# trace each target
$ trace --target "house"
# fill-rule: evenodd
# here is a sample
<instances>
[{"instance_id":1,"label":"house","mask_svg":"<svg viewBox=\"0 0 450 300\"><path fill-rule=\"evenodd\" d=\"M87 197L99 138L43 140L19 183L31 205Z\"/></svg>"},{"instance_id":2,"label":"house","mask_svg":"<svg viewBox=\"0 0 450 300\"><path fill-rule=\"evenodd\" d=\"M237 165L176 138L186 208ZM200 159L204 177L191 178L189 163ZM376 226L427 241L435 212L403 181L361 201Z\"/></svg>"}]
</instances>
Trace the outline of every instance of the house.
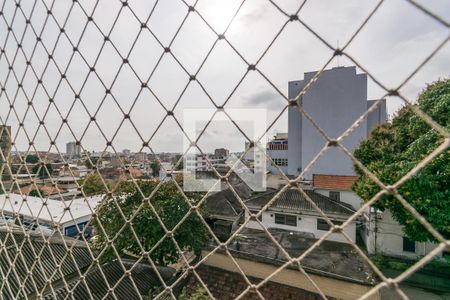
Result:
<instances>
[{"instance_id":1,"label":"house","mask_svg":"<svg viewBox=\"0 0 450 300\"><path fill-rule=\"evenodd\" d=\"M62 176L60 177L56 177L55 179L58 188L69 190L77 189L79 186L78 182L80 179L79 177L67 176Z\"/></svg>"},{"instance_id":2,"label":"house","mask_svg":"<svg viewBox=\"0 0 450 300\"><path fill-rule=\"evenodd\" d=\"M237 176L232 176L230 182L233 187L234 192L226 185L221 191L213 193L206 198L205 201L204 206L206 214L206 221L220 240L225 240L229 238L230 234L236 230L242 218L244 210L242 205L235 193L243 200L248 199L253 193L249 186L240 180Z\"/></svg>"},{"instance_id":3,"label":"house","mask_svg":"<svg viewBox=\"0 0 450 300\"><path fill-rule=\"evenodd\" d=\"M14 190L13 193L18 194L28 195L33 191L39 190L42 194L42 196L47 196L58 195L61 193L65 193L65 190L61 189L56 186L45 184L46 185L38 184L40 185L28 184L30 185L22 186Z\"/></svg>"},{"instance_id":4,"label":"house","mask_svg":"<svg viewBox=\"0 0 450 300\"><path fill-rule=\"evenodd\" d=\"M404 234L402 226L395 220L389 210L380 211L374 208L372 208L369 213L365 213L364 216L361 236L366 246L366 248L369 254L381 254L387 256L416 259L429 253L438 246L436 243L430 242L416 242L411 240ZM437 256L441 256L443 254L437 254Z\"/></svg>"},{"instance_id":5,"label":"house","mask_svg":"<svg viewBox=\"0 0 450 300\"><path fill-rule=\"evenodd\" d=\"M265 232L248 228L243 230L235 240L227 247L234 260L234 262L224 249L216 249L217 245L212 242L203 249L202 256L206 260L196 269L196 273L216 299L235 299L244 292L248 292L242 299L260 299L241 274L242 271L249 281L255 285L270 276L269 280L257 289L265 299L324 299L317 292L318 287L328 299L357 299L369 291L378 281L367 262L361 257L351 245L326 240L317 246L299 262L305 273L299 270L298 264L291 263L280 269L287 261L286 256ZM291 257L299 258L318 241L309 233L295 232L278 229L270 229L270 234ZM193 290L200 285L197 276L191 276L187 286L188 290ZM376 292L366 299L380 299L380 293ZM311 279L316 284L317 288L312 284Z\"/></svg>"},{"instance_id":6,"label":"house","mask_svg":"<svg viewBox=\"0 0 450 300\"><path fill-rule=\"evenodd\" d=\"M355 210L359 209L365 202L353 192L351 188L353 184L358 178L357 176L337 175L313 174L312 184L314 191L320 194L327 196L332 199L338 201L351 205Z\"/></svg>"},{"instance_id":7,"label":"house","mask_svg":"<svg viewBox=\"0 0 450 300\"><path fill-rule=\"evenodd\" d=\"M90 173L91 170L90 170L85 166L76 165L72 164L62 166L59 170L59 176L61 177L72 176L79 177L83 177Z\"/></svg>"},{"instance_id":8,"label":"house","mask_svg":"<svg viewBox=\"0 0 450 300\"><path fill-rule=\"evenodd\" d=\"M359 234L369 254L380 254L388 256L408 258L413 259L427 254L437 247L436 243L428 242L416 242L412 241L406 237L400 224L394 220L389 210L380 211L373 207L366 210L361 216L360 221ZM365 203L351 188L357 177L353 176L333 175L313 174L312 188L315 192L329 197L336 201L351 205L356 211Z\"/></svg>"},{"instance_id":9,"label":"house","mask_svg":"<svg viewBox=\"0 0 450 300\"><path fill-rule=\"evenodd\" d=\"M260 215L259 220L265 227L273 229L275 228L298 232L311 233L313 238L319 239L330 230L330 226L319 211L314 208L313 203L336 225L340 225L350 217L356 211L349 205L335 200L311 190L304 190L304 194L297 189L293 188L288 188ZM271 190L266 193L255 196L245 201L245 202L251 213L256 214L276 196L279 190ZM326 239L344 243L356 242L356 223L352 222L344 228L345 233L350 237L351 241L347 240L342 234L334 233ZM258 229L262 229L261 225L256 221L251 220L247 225L248 228ZM245 218L250 218L247 212Z\"/></svg>"},{"instance_id":10,"label":"house","mask_svg":"<svg viewBox=\"0 0 450 300\"><path fill-rule=\"evenodd\" d=\"M46 234L52 233L57 226L64 236L75 236L88 225L96 208L103 198L102 195L76 199L69 201L63 201L52 199L43 199L39 197L35 197L10 193L12 194L4 194L0 195L0 206L2 209L1 215L5 222L9 223L13 222L26 228L32 231L40 230Z\"/></svg>"}]
</instances>

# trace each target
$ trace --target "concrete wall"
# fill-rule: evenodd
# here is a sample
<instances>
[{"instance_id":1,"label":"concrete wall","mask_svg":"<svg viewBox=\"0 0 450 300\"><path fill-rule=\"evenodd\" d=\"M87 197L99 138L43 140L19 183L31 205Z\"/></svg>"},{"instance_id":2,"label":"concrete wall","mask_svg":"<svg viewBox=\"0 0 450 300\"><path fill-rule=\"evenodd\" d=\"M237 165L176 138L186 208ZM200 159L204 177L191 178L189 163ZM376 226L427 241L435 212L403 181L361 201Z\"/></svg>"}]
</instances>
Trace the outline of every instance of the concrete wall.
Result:
<instances>
[{"instance_id":1,"label":"concrete wall","mask_svg":"<svg viewBox=\"0 0 450 300\"><path fill-rule=\"evenodd\" d=\"M301 106L331 138L337 138L354 123L357 118L367 110L367 74L356 74L356 67L340 67L324 71L318 80L309 89L301 101ZM299 169L304 168L317 154L326 142L307 118L292 109L289 112L289 157L292 164L289 168L289 175L296 175ZM313 174L355 175L350 159L338 149L332 147L305 175L305 179L311 179ZM367 125L365 121L343 140L343 144L350 150L354 149L360 142L366 138L367 130ZM310 80L316 72L305 73L304 80L289 82L289 98L294 98Z\"/></svg>"},{"instance_id":2,"label":"concrete wall","mask_svg":"<svg viewBox=\"0 0 450 300\"><path fill-rule=\"evenodd\" d=\"M359 197L358 198L357 194L351 191L346 190L342 190L320 189L314 189L314 191L325 196L329 197L329 192L331 191L335 191L340 192L340 201L349 204L356 210L357 210L364 204L363 200Z\"/></svg>"},{"instance_id":3,"label":"concrete wall","mask_svg":"<svg viewBox=\"0 0 450 300\"><path fill-rule=\"evenodd\" d=\"M378 104L377 108L373 111L367 116L367 136L369 136L371 131L380 124L384 123L387 119L386 102L384 99L382 102ZM367 103L367 109L368 109L373 105L374 105L377 100L369 100Z\"/></svg>"},{"instance_id":4,"label":"concrete wall","mask_svg":"<svg viewBox=\"0 0 450 300\"><path fill-rule=\"evenodd\" d=\"M322 238L321 237L328 232L327 231L317 230L317 219L321 217L316 216L302 215L297 215L297 226L293 226L278 224L275 223L275 212L273 211L268 212L263 212L262 217L262 223L268 228L276 228L293 231L312 233L316 239ZM356 240L356 224L353 222L344 228L344 230L349 236L353 242ZM328 237L327 236L327 240L345 243L350 243L342 234L333 234ZM248 228L251 228L261 230L263 229L260 224L255 221L250 221L247 225ZM289 213L282 213L285 214L293 215L295 214ZM246 213L245 217L249 218L248 214ZM345 221L342 219L338 219L336 220Z\"/></svg>"},{"instance_id":5,"label":"concrete wall","mask_svg":"<svg viewBox=\"0 0 450 300\"><path fill-rule=\"evenodd\" d=\"M215 299L226 300L236 299L240 294L248 288L248 284L243 278L241 274L202 264L196 270L197 273L214 297ZM265 299L278 300L318 300L322 298L318 294L290 286L269 281L258 289ZM186 287L187 295L191 296L198 288L202 286L197 277L193 275L189 279ZM247 300L261 300L260 296L255 291L250 291L240 299ZM254 284L261 282L259 278L249 277L249 281Z\"/></svg>"},{"instance_id":6,"label":"concrete wall","mask_svg":"<svg viewBox=\"0 0 450 300\"><path fill-rule=\"evenodd\" d=\"M404 234L401 225L393 219L392 215L389 210L386 210L381 213L381 218L375 219L374 213L370 217L370 225L368 233L365 238L367 250L371 254L379 253L384 255L409 258L413 259L427 254L437 247L437 244L429 242L415 242L415 252L409 252L403 251L403 238Z\"/></svg>"},{"instance_id":7,"label":"concrete wall","mask_svg":"<svg viewBox=\"0 0 450 300\"><path fill-rule=\"evenodd\" d=\"M310 277L321 291L329 298L338 299L358 299L370 290L372 286L355 283L309 273ZM296 295L293 299L316 299L305 297L303 291L317 293L317 290L306 276L297 270L285 268L271 278L270 282L284 285L299 289ZM235 258L237 263L246 275L254 278L265 279L276 271L280 267L239 258ZM218 269L235 273L239 272L236 266L229 256L217 253L213 253L203 264ZM371 300L380 299L379 293L375 292L374 294L365 298ZM221 287L226 286L233 291L238 285L221 285ZM221 294L219 299L229 299L225 294ZM290 299L292 298L276 297L267 299ZM203 258L208 255L208 251L202 251ZM205 281L207 276L201 276ZM238 276L242 279L242 274Z\"/></svg>"},{"instance_id":8,"label":"concrete wall","mask_svg":"<svg viewBox=\"0 0 450 300\"><path fill-rule=\"evenodd\" d=\"M325 132L330 138L337 138L353 124L376 101L367 101L367 74L356 74L356 67L338 67L323 72L319 78L308 90L299 103L303 108ZM304 169L326 144L326 141L308 119L294 107L290 107L288 111L289 155L288 175L297 175ZM305 179L311 179L313 174L348 175L355 175L351 160L340 150L336 148L330 148L309 170L305 175ZM384 101L356 128L343 141L344 146L351 151L355 149L361 141L366 139L369 132L377 125L386 121L386 102ZM289 82L288 93L290 99L295 98L316 73L314 72L305 73L303 80Z\"/></svg>"}]
</instances>

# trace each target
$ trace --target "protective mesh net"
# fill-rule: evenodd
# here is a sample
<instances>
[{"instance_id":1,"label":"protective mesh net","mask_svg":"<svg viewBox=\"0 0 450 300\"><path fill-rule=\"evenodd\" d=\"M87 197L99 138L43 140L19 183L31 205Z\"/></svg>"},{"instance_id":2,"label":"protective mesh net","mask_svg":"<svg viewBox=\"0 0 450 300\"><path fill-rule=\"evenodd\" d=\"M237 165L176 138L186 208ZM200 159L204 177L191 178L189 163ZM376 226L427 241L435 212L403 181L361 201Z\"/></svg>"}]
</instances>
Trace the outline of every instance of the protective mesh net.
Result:
<instances>
[{"instance_id":1,"label":"protective mesh net","mask_svg":"<svg viewBox=\"0 0 450 300\"><path fill-rule=\"evenodd\" d=\"M214 255L222 255L247 286L235 295L238 300L253 295L261 299L269 299L259 289L288 269L299 271L311 292L324 299L329 295L316 273L303 263L334 234L340 234L358 259L377 279L358 297L369 298L389 287L398 298L409 299L398 285L448 247L450 242L399 193L399 188L449 148L449 131L402 94L402 89L448 44L449 22L416 1L408 0L405 4L439 26L444 33L441 39L428 48L425 58L411 62L411 72L404 74L395 88L388 85L348 50L371 24L386 4L380 0L367 11L341 46L336 47L308 19L307 0L292 6L280 1L268 1L264 4L251 1L236 1L226 17L214 18L201 1L107 1L24 1L3 0L0 9L0 70L1 136L12 144L2 144L1 159L3 163L0 183L5 195L2 205L1 274L1 294L4 299L34 298L65 299L85 297L91 299L116 299L177 298L185 281L192 277L210 298L218 298L199 271ZM263 133L270 133L292 106L318 131L325 145L297 177L290 177L265 153L267 161L279 171L283 184L258 211L250 211L242 194L232 182L233 171L220 172L209 158L205 160L218 184L225 184L245 216L226 239L218 237L211 227L204 209L213 192L187 193L172 169L166 169L164 153L158 150L160 138L176 131L201 153L205 154L202 143L209 121L195 140L185 132L181 118L182 109L190 98L221 113L231 106L250 76L257 76L261 84L271 88L278 108ZM442 143L395 183L387 185L360 162L342 141L364 123L369 114L381 105L385 98L399 100L442 137ZM384 195L390 195L436 239L436 247L396 277L387 277L344 229L356 222ZM326 70L339 58L357 67L383 95L338 138L330 137L299 103ZM381 190L338 226L318 205L302 184L303 175L331 148L338 148ZM287 246L260 218L287 190L295 189L328 225L328 231L299 254L286 250ZM295 97L288 97L267 64L277 65L280 57L274 58L271 50L290 47L289 39L302 39L304 35L286 35L295 26L309 36L306 41L324 53L320 68ZM257 223L265 239L283 259L261 279L255 282L243 265L236 246L250 222ZM73 147L82 149L80 155L96 177L95 187L103 190L102 196L91 196L87 181L79 180L65 182L63 176L56 176L49 161L58 161L68 181L81 175L69 164L74 161L59 148L69 139L75 141ZM139 153L148 153L166 175L165 181L143 181L133 166L142 162L139 157L125 158L116 147L117 140L124 139ZM233 38L234 26L251 27L250 21L241 21L254 7L265 5L265 12L252 16L256 21L269 11L273 22L268 26L257 25L248 32L250 37L261 26L265 40L253 43ZM241 123L228 116L230 127L255 148L259 141L249 137ZM121 178L112 184L101 163L112 158ZM204 249L201 256L195 257L188 247L197 234L204 236L195 247ZM69 183L82 194L81 200L62 192ZM163 266L174 260L178 259L178 272L175 277ZM172 168L181 168L187 153L180 150ZM43 182L60 205L55 208L41 186ZM225 61L233 71L225 74L214 73ZM223 81L223 91L211 89L211 79ZM93 139L105 148L96 153L90 149ZM90 220L79 221L82 208L89 210ZM24 181L33 187L35 195L23 190ZM148 236L145 224L158 228ZM60 225L72 220L74 225L68 229ZM165 203L164 197L178 199L175 203ZM76 233L74 239L65 237L71 230ZM28 161L31 155L37 155L37 161ZM58 208L62 213L52 218ZM12 131L5 126L13 124Z\"/></svg>"}]
</instances>

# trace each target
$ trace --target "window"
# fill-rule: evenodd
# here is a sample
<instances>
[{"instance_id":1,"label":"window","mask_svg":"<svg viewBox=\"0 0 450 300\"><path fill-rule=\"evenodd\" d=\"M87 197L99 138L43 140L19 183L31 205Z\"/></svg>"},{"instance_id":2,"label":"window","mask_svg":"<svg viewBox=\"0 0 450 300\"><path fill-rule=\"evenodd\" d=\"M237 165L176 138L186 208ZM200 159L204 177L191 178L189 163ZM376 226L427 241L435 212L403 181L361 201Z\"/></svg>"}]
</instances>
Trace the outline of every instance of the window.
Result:
<instances>
[{"instance_id":1,"label":"window","mask_svg":"<svg viewBox=\"0 0 450 300\"><path fill-rule=\"evenodd\" d=\"M411 252L415 253L415 242L406 237L403 237L403 251L406 252Z\"/></svg>"},{"instance_id":2,"label":"window","mask_svg":"<svg viewBox=\"0 0 450 300\"><path fill-rule=\"evenodd\" d=\"M332 191L330 191L329 194L329 198L331 198L331 199L336 201L340 201L340 192Z\"/></svg>"},{"instance_id":3,"label":"window","mask_svg":"<svg viewBox=\"0 0 450 300\"><path fill-rule=\"evenodd\" d=\"M74 236L78 234L79 233L78 228L81 232L87 224L87 222L81 222L83 223L79 223L77 229L76 225L72 225L64 228L64 235L69 236Z\"/></svg>"},{"instance_id":4,"label":"window","mask_svg":"<svg viewBox=\"0 0 450 300\"><path fill-rule=\"evenodd\" d=\"M276 214L275 215L275 224L287 225L292 226L297 226L297 217L294 215Z\"/></svg>"},{"instance_id":5,"label":"window","mask_svg":"<svg viewBox=\"0 0 450 300\"><path fill-rule=\"evenodd\" d=\"M281 166L288 166L288 159L284 158L274 158L273 161L276 164L274 165Z\"/></svg>"},{"instance_id":6,"label":"window","mask_svg":"<svg viewBox=\"0 0 450 300\"><path fill-rule=\"evenodd\" d=\"M323 219L317 219L317 230L329 231L330 229L330 225ZM342 225L343 223L344 222L333 220L331 220L334 225Z\"/></svg>"},{"instance_id":7,"label":"window","mask_svg":"<svg viewBox=\"0 0 450 300\"><path fill-rule=\"evenodd\" d=\"M255 214L256 214L260 211L254 210L250 210L250 213ZM258 218L259 221L262 221L262 213Z\"/></svg>"},{"instance_id":8,"label":"window","mask_svg":"<svg viewBox=\"0 0 450 300\"><path fill-rule=\"evenodd\" d=\"M328 231L330 229L330 225L323 219L317 219L317 229L319 230Z\"/></svg>"}]
</instances>

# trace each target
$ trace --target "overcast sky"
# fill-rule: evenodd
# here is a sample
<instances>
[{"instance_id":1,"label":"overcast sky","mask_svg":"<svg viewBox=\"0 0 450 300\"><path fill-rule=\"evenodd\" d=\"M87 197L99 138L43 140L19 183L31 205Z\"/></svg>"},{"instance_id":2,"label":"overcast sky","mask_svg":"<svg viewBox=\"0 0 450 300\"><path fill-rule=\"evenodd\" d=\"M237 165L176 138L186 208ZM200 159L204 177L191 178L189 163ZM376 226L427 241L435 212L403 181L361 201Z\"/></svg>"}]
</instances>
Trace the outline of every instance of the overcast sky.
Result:
<instances>
[{"instance_id":1,"label":"overcast sky","mask_svg":"<svg viewBox=\"0 0 450 300\"><path fill-rule=\"evenodd\" d=\"M65 152L65 143L79 138L86 150L103 151L107 145L104 136L111 141L116 152L126 148L138 152L143 141L152 137L150 145L154 151L182 152L183 134L171 116L155 131L166 116L166 110L173 110L175 117L181 122L184 108L213 108L212 100L219 105L228 99L226 108L266 108L268 122L275 120L286 104L284 99L264 77L253 71L248 73L232 95L233 90L247 71L247 66L240 56L223 40L218 41L196 77L182 93L189 81L188 74L195 74L218 37L195 12L190 14L170 47L171 53L164 54L156 69L152 72L164 51L158 42L147 29L142 31L139 24L147 19L154 5L154 0L128 1L130 7L123 7L119 0L101 0L95 8L92 22L88 22L85 13L91 15L96 1L78 0L67 17L73 1L57 0L51 9L54 17L47 18L47 6L51 7L52 1L37 1L33 11L33 1L21 1L22 11L17 9L13 0L4 0L0 20L0 47L6 51L0 57L0 84L7 89L0 95L0 111L1 123L11 125L18 150L27 150L29 138L34 140L37 150L57 151L55 147L50 147L50 139L55 139L60 152ZM403 0L387 0L345 51L388 88L395 88L441 43L448 37L450 30ZM321 69L334 53L298 22L290 22L257 66L276 88L286 96L288 81L302 79L303 73ZM245 2L226 34L227 39L247 62L256 63L287 19L269 1L250 0ZM315 1L306 2L299 15L300 19L331 45L344 45L379 1ZM185 4L178 0L160 0L147 24L162 44L168 46L188 11ZM450 63L450 46L448 42L428 64L417 73L400 91L412 101L427 84L440 78L449 77ZM231 123L221 121L211 125L199 144L204 151L211 151L215 148L224 147L234 151L243 151L245 138ZM195 8L218 33L222 33L241 1L225 1L199 0ZM450 18L450 0L422 0L422 4L448 22ZM275 2L290 15L297 10L302 1L280 0ZM287 131L287 110L271 128L270 134ZM368 86L368 99L377 99L386 93L369 79ZM393 114L403 104L398 98L388 98L388 113ZM341 58L332 62L327 68L354 65L351 61ZM32 54L31 64L37 76L42 78L42 85L37 85L37 79L30 67L24 72ZM141 89L141 81L147 81L150 75L149 86L153 93L147 88ZM14 37L20 41L23 51L18 51ZM35 31L25 22L32 12L31 23ZM42 42L36 44L36 34L41 33ZM39 125L38 117L45 120L45 128ZM129 64L122 65L122 57L128 57ZM49 65L47 51L54 55ZM95 64L95 73L89 73L89 67ZM23 77L23 89L18 89L18 83ZM32 101L34 109L27 109L28 101ZM251 132L251 126L243 125L243 130ZM13 64L14 73L9 73L8 65ZM104 42L103 35L109 35L110 42ZM112 93L105 97L105 85ZM72 45L77 45L79 51L74 54ZM61 80L60 70L66 74L66 79ZM14 110L9 109L10 102L14 101ZM24 123L24 129L19 130L18 123ZM95 116L97 124L91 121L90 116ZM13 28L9 36L7 29L9 25ZM65 32L61 35L59 27L64 27ZM55 100L49 106L49 96ZM129 114L131 119L124 119L124 114ZM61 120L67 117L68 125ZM119 10L119 17L112 27ZM80 96L74 103L76 93Z\"/></svg>"}]
</instances>

